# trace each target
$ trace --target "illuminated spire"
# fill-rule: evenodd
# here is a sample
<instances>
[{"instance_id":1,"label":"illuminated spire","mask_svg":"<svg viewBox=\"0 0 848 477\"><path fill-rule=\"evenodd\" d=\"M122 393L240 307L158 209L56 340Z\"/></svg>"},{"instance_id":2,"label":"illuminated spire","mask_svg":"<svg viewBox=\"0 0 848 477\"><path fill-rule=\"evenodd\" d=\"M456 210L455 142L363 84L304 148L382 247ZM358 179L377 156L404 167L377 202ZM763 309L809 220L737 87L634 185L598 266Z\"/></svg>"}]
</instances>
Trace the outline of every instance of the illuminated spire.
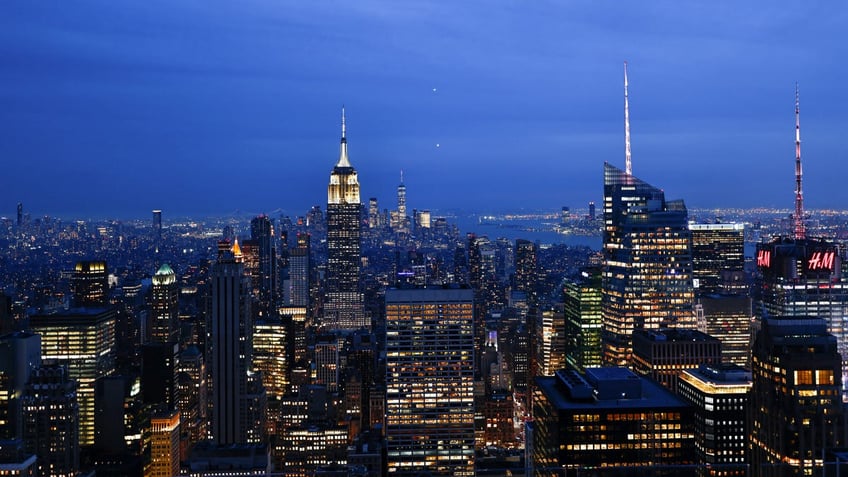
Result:
<instances>
[{"instance_id":1,"label":"illuminated spire","mask_svg":"<svg viewBox=\"0 0 848 477\"><path fill-rule=\"evenodd\" d=\"M796 184L795 195L794 233L795 239L803 239L807 236L804 221L802 183L802 179L800 127L799 92L798 84L796 81L795 102L795 117L796 121L795 130L795 148L796 152L795 165Z\"/></svg>"},{"instance_id":2,"label":"illuminated spire","mask_svg":"<svg viewBox=\"0 0 848 477\"><path fill-rule=\"evenodd\" d=\"M624 65L624 106L625 128L625 171L628 176L632 174L631 149L630 136L629 106L628 93L627 63L625 60Z\"/></svg>"},{"instance_id":3,"label":"illuminated spire","mask_svg":"<svg viewBox=\"0 0 848 477\"><path fill-rule=\"evenodd\" d=\"M234 244L232 248L232 251L235 261L238 262L242 261L243 257L243 255L240 247L238 243L238 239L237 238L234 240Z\"/></svg>"},{"instance_id":4,"label":"illuminated spire","mask_svg":"<svg viewBox=\"0 0 848 477\"><path fill-rule=\"evenodd\" d=\"M401 168L400 173L400 185L403 185L404 182L403 177L403 171Z\"/></svg>"},{"instance_id":5,"label":"illuminated spire","mask_svg":"<svg viewBox=\"0 0 848 477\"><path fill-rule=\"evenodd\" d=\"M341 129L340 154L339 160L335 167L352 167L351 163L349 162L347 146L346 135L345 110L344 106L342 106Z\"/></svg>"}]
</instances>

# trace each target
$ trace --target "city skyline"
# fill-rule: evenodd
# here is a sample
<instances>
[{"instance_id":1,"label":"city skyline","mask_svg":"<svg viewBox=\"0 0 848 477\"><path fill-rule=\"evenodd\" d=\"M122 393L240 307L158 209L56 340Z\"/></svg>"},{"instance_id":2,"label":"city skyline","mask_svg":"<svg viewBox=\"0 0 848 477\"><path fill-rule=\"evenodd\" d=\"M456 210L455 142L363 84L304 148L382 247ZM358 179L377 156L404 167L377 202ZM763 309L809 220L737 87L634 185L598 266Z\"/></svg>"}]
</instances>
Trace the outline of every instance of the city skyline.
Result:
<instances>
[{"instance_id":1,"label":"city skyline","mask_svg":"<svg viewBox=\"0 0 848 477\"><path fill-rule=\"evenodd\" d=\"M665 184L669 196L683 198L689 207L792 207L794 82L800 82L805 204L810 208L841 208L848 198L838 179L847 172L839 134L846 124L839 107L847 98L839 80L847 42L839 42L848 8L759 4L739 6L653 2L649 5L616 5L615 11L595 5L522 4L491 7L473 1L451 6L424 1L396 5L375 1L340 4L255 3L245 6L150 3L137 5L84 2L64 10L22 2L6 3L0 22L0 51L7 60L0 82L0 122L7 134L0 145L11 180L0 197L5 216L21 201L33 215L146 217L151 209L163 209L171 216L304 210L323 202L322 190L335 159L339 108L346 103L352 159L361 175L363 197L378 197L381 208L393 208L400 170L404 170L410 208L494 210L577 208L599 201L603 162L624 165L622 61L629 60L633 173L650 182ZM253 176L275 178L264 187L254 187ZM235 175L242 183L222 188Z\"/></svg>"}]
</instances>

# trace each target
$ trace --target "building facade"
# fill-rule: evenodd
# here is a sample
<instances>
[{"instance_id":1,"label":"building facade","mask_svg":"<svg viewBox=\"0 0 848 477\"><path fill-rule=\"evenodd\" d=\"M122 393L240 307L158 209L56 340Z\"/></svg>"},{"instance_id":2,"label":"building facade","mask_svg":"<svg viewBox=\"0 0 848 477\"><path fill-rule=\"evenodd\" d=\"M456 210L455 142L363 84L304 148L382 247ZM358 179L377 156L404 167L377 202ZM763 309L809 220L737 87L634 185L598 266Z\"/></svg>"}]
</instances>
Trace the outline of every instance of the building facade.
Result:
<instances>
[{"instance_id":1,"label":"building facade","mask_svg":"<svg viewBox=\"0 0 848 477\"><path fill-rule=\"evenodd\" d=\"M386 291L386 430L388 467L390 475L439 475L474 476L474 387L473 290L461 288L391 289Z\"/></svg>"},{"instance_id":2,"label":"building facade","mask_svg":"<svg viewBox=\"0 0 848 477\"><path fill-rule=\"evenodd\" d=\"M604 169L604 217L603 250L604 265L602 285L603 337L604 362L609 365L626 366L631 365L632 345L631 336L634 330L644 328L676 327L691 328L695 327L691 245L687 209L682 201L667 201L663 191L605 162Z\"/></svg>"}]
</instances>

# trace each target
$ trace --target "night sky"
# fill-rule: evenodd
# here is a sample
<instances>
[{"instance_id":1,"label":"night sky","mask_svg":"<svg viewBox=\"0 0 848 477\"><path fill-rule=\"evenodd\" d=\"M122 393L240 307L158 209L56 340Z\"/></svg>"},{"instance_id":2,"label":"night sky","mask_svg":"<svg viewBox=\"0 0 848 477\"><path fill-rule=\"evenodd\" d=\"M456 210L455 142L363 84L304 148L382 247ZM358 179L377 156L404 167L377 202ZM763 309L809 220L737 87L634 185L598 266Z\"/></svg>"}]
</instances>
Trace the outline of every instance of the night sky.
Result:
<instances>
[{"instance_id":1,"label":"night sky","mask_svg":"<svg viewBox=\"0 0 848 477\"><path fill-rule=\"evenodd\" d=\"M693 207L792 207L794 182L794 87L800 82L805 195L808 208L847 208L848 92L848 3L809 1L444 1L101 1L47 2L7 0L0 3L0 156L2 160L0 215L13 216L18 201L34 216L147 218L154 207L164 209L165 218L236 213L302 214L313 204L325 208L328 176L338 156L340 108L346 105L350 159L359 172L363 200L377 196L382 208L394 208L400 169L404 170L409 209L522 210L584 208L589 200L601 202L603 161L624 166L622 62L629 62L633 173Z\"/></svg>"}]
</instances>

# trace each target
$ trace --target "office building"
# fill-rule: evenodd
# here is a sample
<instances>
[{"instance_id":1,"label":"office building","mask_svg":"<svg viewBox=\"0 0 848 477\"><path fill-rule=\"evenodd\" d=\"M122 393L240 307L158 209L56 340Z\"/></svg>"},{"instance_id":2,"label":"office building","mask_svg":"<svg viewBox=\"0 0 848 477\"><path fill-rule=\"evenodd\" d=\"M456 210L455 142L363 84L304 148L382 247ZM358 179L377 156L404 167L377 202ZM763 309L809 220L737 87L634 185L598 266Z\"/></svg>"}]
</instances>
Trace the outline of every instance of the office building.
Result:
<instances>
[{"instance_id":1,"label":"office building","mask_svg":"<svg viewBox=\"0 0 848 477\"><path fill-rule=\"evenodd\" d=\"M344 109L342 115L342 133L339 159L331 173L328 189L327 222L327 250L328 256L323 324L328 330L354 330L364 327L370 329L370 321L366 319L363 308L363 297L360 290L361 246L360 238L361 228L361 213L360 188L356 171L351 164L348 157Z\"/></svg>"},{"instance_id":2,"label":"office building","mask_svg":"<svg viewBox=\"0 0 848 477\"><path fill-rule=\"evenodd\" d=\"M719 365L702 365L696 369L687 369L682 372L678 381L678 395L694 407L694 424L695 448L698 459L697 475L702 476L744 477L749 475L747 466L748 428L747 415L750 399L749 394L752 384L751 372L735 364Z\"/></svg>"},{"instance_id":3,"label":"office building","mask_svg":"<svg viewBox=\"0 0 848 477\"><path fill-rule=\"evenodd\" d=\"M474 472L474 387L473 290L460 288L401 289L386 290L386 436L389 474L394 475L418 475L423 472L433 475L471 476Z\"/></svg>"},{"instance_id":4,"label":"office building","mask_svg":"<svg viewBox=\"0 0 848 477\"><path fill-rule=\"evenodd\" d=\"M44 365L32 370L23 401L23 439L25 452L37 455L38 474L45 476L75 477L80 469L80 410L78 406L77 381L72 380L65 365Z\"/></svg>"},{"instance_id":5,"label":"office building","mask_svg":"<svg viewBox=\"0 0 848 477\"><path fill-rule=\"evenodd\" d=\"M690 223L689 228L692 239L692 253L693 279L695 291L700 295L717 293L732 294L747 294L748 288L744 271L744 224L738 223L724 223L702 224Z\"/></svg>"},{"instance_id":6,"label":"office building","mask_svg":"<svg viewBox=\"0 0 848 477\"><path fill-rule=\"evenodd\" d=\"M580 275L565 282L564 291L564 335L562 339L566 361L570 367L582 371L589 367L599 367L602 363L602 344L601 340L603 323L602 314L602 276L601 269L596 267L581 270ZM552 369L547 375L552 375L556 369Z\"/></svg>"},{"instance_id":7,"label":"office building","mask_svg":"<svg viewBox=\"0 0 848 477\"><path fill-rule=\"evenodd\" d=\"M697 368L702 364L717 365L721 363L721 342L717 339L696 330L682 329L667 329L651 330L641 329L633 332L633 353L632 366L634 371L638 374L652 378L673 392L677 392L677 381L680 374L683 370Z\"/></svg>"},{"instance_id":8,"label":"office building","mask_svg":"<svg viewBox=\"0 0 848 477\"><path fill-rule=\"evenodd\" d=\"M259 215L251 220L251 240L257 244L258 250L258 258L257 269L253 285L259 291L258 296L259 316L269 316L277 304L278 292L277 258L273 226L270 218L265 215Z\"/></svg>"},{"instance_id":9,"label":"office building","mask_svg":"<svg viewBox=\"0 0 848 477\"><path fill-rule=\"evenodd\" d=\"M76 263L71 278L71 285L74 307L101 307L106 305L109 291L108 274L108 269L106 261L81 261Z\"/></svg>"},{"instance_id":10,"label":"office building","mask_svg":"<svg viewBox=\"0 0 848 477\"><path fill-rule=\"evenodd\" d=\"M515 271L514 286L516 290L523 291L526 295L529 307L532 309L538 308L538 293L539 295L538 284L539 274L537 262L537 249L536 244L530 241L521 239L517 239L515 243Z\"/></svg>"},{"instance_id":11,"label":"office building","mask_svg":"<svg viewBox=\"0 0 848 477\"><path fill-rule=\"evenodd\" d=\"M264 387L269 397L280 398L287 392L289 372L288 368L287 337L287 325L280 317L269 317L269 318L257 321L254 325L253 338L253 370L260 373Z\"/></svg>"},{"instance_id":12,"label":"office building","mask_svg":"<svg viewBox=\"0 0 848 477\"><path fill-rule=\"evenodd\" d=\"M153 237L157 248L161 245L162 231L162 210L152 210L152 223Z\"/></svg>"},{"instance_id":13,"label":"office building","mask_svg":"<svg viewBox=\"0 0 848 477\"><path fill-rule=\"evenodd\" d=\"M218 259L211 270L211 311L207 328L207 346L209 374L209 398L211 402L210 431L213 441L218 445L248 444L249 423L248 396L248 378L252 357L253 329L250 308L250 283L244 272L240 247L237 240L229 251L226 244L219 246Z\"/></svg>"},{"instance_id":14,"label":"office building","mask_svg":"<svg viewBox=\"0 0 848 477\"><path fill-rule=\"evenodd\" d=\"M182 443L181 452L183 461L187 456L188 450L195 444L206 438L207 434L207 415L208 405L207 374L203 355L197 347L193 345L183 351L180 356L177 381L179 392L179 400L181 439Z\"/></svg>"},{"instance_id":15,"label":"office building","mask_svg":"<svg viewBox=\"0 0 848 477\"><path fill-rule=\"evenodd\" d=\"M751 325L753 318L751 297L747 295L734 295L708 294L698 297L698 305L703 313L705 326L704 331L709 335L721 341L722 349L722 361L747 367L750 360L751 340Z\"/></svg>"},{"instance_id":16,"label":"office building","mask_svg":"<svg viewBox=\"0 0 848 477\"><path fill-rule=\"evenodd\" d=\"M151 341L163 343L170 342L179 342L180 338L179 307L179 286L175 273L168 264L163 264L152 277L152 309L151 318L152 324L151 335Z\"/></svg>"},{"instance_id":17,"label":"office building","mask_svg":"<svg viewBox=\"0 0 848 477\"><path fill-rule=\"evenodd\" d=\"M812 316L824 319L828 326L828 332L835 337L838 351L843 361L841 383L845 386L848 379L848 324L845 319L848 314L848 281L842 271L842 253L838 245L833 242L818 239L779 237L770 242L757 245L756 259L758 272L754 292L754 314L757 319L755 327L766 317ZM848 390L843 390L843 399L848 399Z\"/></svg>"},{"instance_id":18,"label":"office building","mask_svg":"<svg viewBox=\"0 0 848 477\"><path fill-rule=\"evenodd\" d=\"M22 400L33 369L41 365L41 336L23 331L0 336L0 441L9 441L20 438L23 432L22 411Z\"/></svg>"},{"instance_id":19,"label":"office building","mask_svg":"<svg viewBox=\"0 0 848 477\"><path fill-rule=\"evenodd\" d=\"M150 462L145 470L145 477L173 477L179 475L180 467L180 412L174 409L169 411L160 410L152 415L150 421Z\"/></svg>"},{"instance_id":20,"label":"office building","mask_svg":"<svg viewBox=\"0 0 848 477\"><path fill-rule=\"evenodd\" d=\"M309 295L310 291L310 276L311 272L310 253L310 235L303 233L298 233L297 238L297 246L293 248L289 252L289 283L285 293L284 302L286 306L304 307L308 308L310 305Z\"/></svg>"},{"instance_id":21,"label":"office building","mask_svg":"<svg viewBox=\"0 0 848 477\"><path fill-rule=\"evenodd\" d=\"M602 283L603 339L604 363L626 367L631 365L632 345L631 335L635 329L672 328L694 328L694 298L690 236L687 209L682 201L667 201L663 191L605 162L604 169L604 224L603 243L604 267Z\"/></svg>"},{"instance_id":22,"label":"office building","mask_svg":"<svg viewBox=\"0 0 848 477\"><path fill-rule=\"evenodd\" d=\"M142 346L141 388L143 396L142 400L145 404L156 405L163 405L166 410L176 409L179 397L177 377L180 351L178 343L173 341L164 343L156 342L148 343Z\"/></svg>"},{"instance_id":23,"label":"office building","mask_svg":"<svg viewBox=\"0 0 848 477\"><path fill-rule=\"evenodd\" d=\"M556 370L566 367L566 321L564 311L561 309L546 309L541 312L541 326L536 340L539 345L538 356L538 374L543 375L550 376L554 374ZM598 334L598 352L599 348L599 332Z\"/></svg>"},{"instance_id":24,"label":"office building","mask_svg":"<svg viewBox=\"0 0 848 477\"><path fill-rule=\"evenodd\" d=\"M76 308L44 315L34 315L29 318L32 331L41 335L42 345L42 361L49 361L67 366L69 378L77 381L77 396L79 407L79 445L94 445L95 412L94 393L94 384L97 379L112 374L115 370L116 343L115 338L116 320L117 314L114 308Z\"/></svg>"},{"instance_id":25,"label":"office building","mask_svg":"<svg viewBox=\"0 0 848 477\"><path fill-rule=\"evenodd\" d=\"M787 476L820 475L824 456L827 450L846 446L845 412L841 397L842 385L841 362L836 338L827 331L828 325L825 319L805 317L771 317L763 319L754 343L752 362L752 382L750 414L750 464L754 476Z\"/></svg>"},{"instance_id":26,"label":"office building","mask_svg":"<svg viewBox=\"0 0 848 477\"><path fill-rule=\"evenodd\" d=\"M692 416L692 408L670 391L649 379L641 378L626 368L615 367L589 368L582 374L574 370L559 370L554 377L538 377L534 400L533 463L535 476L584 475L612 476L619 475L690 475L683 466L695 464Z\"/></svg>"},{"instance_id":27,"label":"office building","mask_svg":"<svg viewBox=\"0 0 848 477\"><path fill-rule=\"evenodd\" d=\"M248 444L241 444L219 445L207 440L194 446L182 469L181 475L192 477L234 477L265 476L272 475L273 466L270 456L270 449L268 445Z\"/></svg>"}]
</instances>

